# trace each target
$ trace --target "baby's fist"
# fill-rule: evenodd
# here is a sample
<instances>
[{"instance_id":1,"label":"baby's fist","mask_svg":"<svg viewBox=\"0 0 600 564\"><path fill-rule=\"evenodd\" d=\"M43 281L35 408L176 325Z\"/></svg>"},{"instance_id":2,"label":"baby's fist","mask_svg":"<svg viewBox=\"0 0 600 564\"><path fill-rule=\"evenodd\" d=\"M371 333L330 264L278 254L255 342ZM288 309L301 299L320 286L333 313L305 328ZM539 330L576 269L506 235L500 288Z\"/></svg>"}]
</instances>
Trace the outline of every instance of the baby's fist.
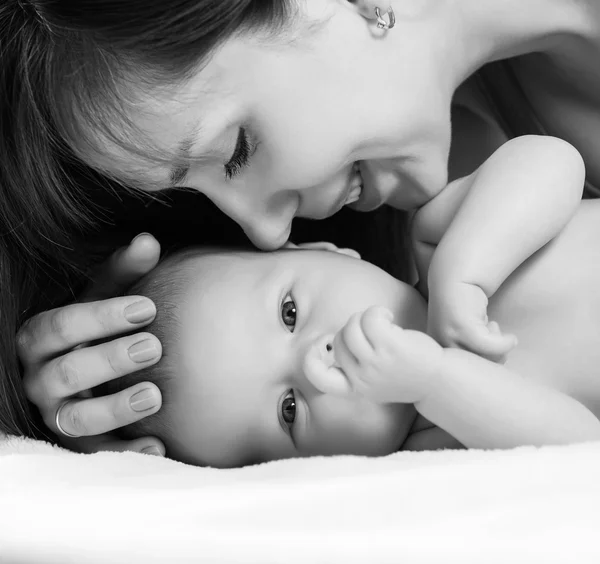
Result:
<instances>
[{"instance_id":1,"label":"baby's fist","mask_svg":"<svg viewBox=\"0 0 600 564\"><path fill-rule=\"evenodd\" d=\"M307 354L305 367L308 379L321 391L331 393L357 393L379 403L413 403L423 398L433 377L438 371L442 349L435 341L425 334L417 331L405 330L392 323L393 315L382 307L372 307L364 312L355 314L335 336L330 350L324 349L322 343Z\"/></svg>"},{"instance_id":2,"label":"baby's fist","mask_svg":"<svg viewBox=\"0 0 600 564\"><path fill-rule=\"evenodd\" d=\"M488 298L484 292L479 286L463 282L449 284L445 283L430 287L429 296L428 333L444 347L461 348L495 362L504 362L508 353L516 346L516 336L509 334L503 334L497 323L489 321L487 315Z\"/></svg>"}]
</instances>

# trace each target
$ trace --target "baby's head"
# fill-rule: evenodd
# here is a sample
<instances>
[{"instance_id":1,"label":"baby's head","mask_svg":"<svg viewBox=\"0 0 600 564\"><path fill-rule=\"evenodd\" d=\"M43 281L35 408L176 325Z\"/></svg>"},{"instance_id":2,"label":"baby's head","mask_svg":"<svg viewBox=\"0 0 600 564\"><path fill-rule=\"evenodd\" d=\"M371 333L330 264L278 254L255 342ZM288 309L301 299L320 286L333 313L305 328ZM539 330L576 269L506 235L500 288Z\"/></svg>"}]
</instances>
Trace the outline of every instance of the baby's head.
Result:
<instances>
[{"instance_id":1,"label":"baby's head","mask_svg":"<svg viewBox=\"0 0 600 564\"><path fill-rule=\"evenodd\" d=\"M286 250L269 253L240 250L193 248L169 257L132 289L132 293L149 296L157 305L157 317L149 328L163 343L163 357L157 365L120 379L121 388L143 381L154 382L164 395L161 411L122 430L129 439L151 434L164 440L169 457L193 464L220 467L235 467L271 460L302 456L339 454L384 455L396 451L407 436L416 415L413 405L379 405L356 395L334 396L322 392L318 383L303 372L303 356L318 338L338 332L353 314L378 304L392 310L396 322L404 327L424 329L426 317L425 302L415 290L367 262L332 251Z\"/></svg>"}]
</instances>

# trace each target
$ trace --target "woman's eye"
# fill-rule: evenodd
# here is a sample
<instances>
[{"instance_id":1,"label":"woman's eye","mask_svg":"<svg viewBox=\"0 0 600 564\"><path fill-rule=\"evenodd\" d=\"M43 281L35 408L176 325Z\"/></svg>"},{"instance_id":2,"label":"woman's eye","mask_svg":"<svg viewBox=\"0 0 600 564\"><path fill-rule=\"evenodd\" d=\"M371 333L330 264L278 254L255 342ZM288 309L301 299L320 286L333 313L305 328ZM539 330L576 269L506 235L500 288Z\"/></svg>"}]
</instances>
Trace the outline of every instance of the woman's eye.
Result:
<instances>
[{"instance_id":1,"label":"woman's eye","mask_svg":"<svg viewBox=\"0 0 600 564\"><path fill-rule=\"evenodd\" d=\"M294 332L296 324L297 316L297 312L296 305L289 293L284 299L281 306L281 317L284 324L289 330L290 332Z\"/></svg>"},{"instance_id":2,"label":"woman's eye","mask_svg":"<svg viewBox=\"0 0 600 564\"><path fill-rule=\"evenodd\" d=\"M294 391L290 390L283 400L281 407L281 416L283 421L291 431L295 422L296 416L296 401Z\"/></svg>"},{"instance_id":3,"label":"woman's eye","mask_svg":"<svg viewBox=\"0 0 600 564\"><path fill-rule=\"evenodd\" d=\"M230 180L234 177L238 175L241 171L248 163L253 151L246 132L245 128L240 128L235 148L229 162L224 165L226 178Z\"/></svg>"}]
</instances>

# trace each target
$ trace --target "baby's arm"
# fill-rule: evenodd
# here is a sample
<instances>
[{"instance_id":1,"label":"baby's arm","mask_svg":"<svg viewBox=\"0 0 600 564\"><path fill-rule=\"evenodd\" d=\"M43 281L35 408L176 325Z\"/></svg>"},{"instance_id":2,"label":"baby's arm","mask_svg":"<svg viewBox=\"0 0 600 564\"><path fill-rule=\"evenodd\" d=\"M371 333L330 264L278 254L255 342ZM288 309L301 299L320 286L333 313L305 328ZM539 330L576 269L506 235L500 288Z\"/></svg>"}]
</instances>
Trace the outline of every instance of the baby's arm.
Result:
<instances>
[{"instance_id":1,"label":"baby's arm","mask_svg":"<svg viewBox=\"0 0 600 564\"><path fill-rule=\"evenodd\" d=\"M443 352L438 370L420 400L414 404L422 415L454 437L469 448L510 448L523 445L542 446L600 440L600 421L580 402L561 392L521 376L503 366L463 350L445 348Z\"/></svg>"},{"instance_id":2,"label":"baby's arm","mask_svg":"<svg viewBox=\"0 0 600 564\"><path fill-rule=\"evenodd\" d=\"M445 346L460 346L492 358L506 353L515 344L513 339L488 330L487 300L519 265L558 234L576 211L582 195L585 173L582 157L570 144L552 137L524 136L508 142L499 149L472 175L454 182L416 213L413 222L413 236L421 280L426 280L430 303L429 332Z\"/></svg>"}]
</instances>

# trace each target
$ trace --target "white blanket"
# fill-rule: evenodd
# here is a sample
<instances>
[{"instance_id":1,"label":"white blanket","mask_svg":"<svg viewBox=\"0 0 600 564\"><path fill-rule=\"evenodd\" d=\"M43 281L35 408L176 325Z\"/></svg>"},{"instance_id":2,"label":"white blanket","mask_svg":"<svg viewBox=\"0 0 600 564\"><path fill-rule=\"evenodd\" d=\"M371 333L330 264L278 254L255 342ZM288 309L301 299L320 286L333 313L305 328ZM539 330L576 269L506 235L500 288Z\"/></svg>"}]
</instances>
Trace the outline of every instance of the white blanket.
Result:
<instances>
[{"instance_id":1,"label":"white blanket","mask_svg":"<svg viewBox=\"0 0 600 564\"><path fill-rule=\"evenodd\" d=\"M430 453L400 453L384 458L341 457L283 461L237 470L199 469L160 458L129 453L75 454L41 442L0 438L0 562L13 564L176 563L180 562L266 564L437 563L483 564L504 563L600 563L600 444L507 451L449 451Z\"/></svg>"}]
</instances>

